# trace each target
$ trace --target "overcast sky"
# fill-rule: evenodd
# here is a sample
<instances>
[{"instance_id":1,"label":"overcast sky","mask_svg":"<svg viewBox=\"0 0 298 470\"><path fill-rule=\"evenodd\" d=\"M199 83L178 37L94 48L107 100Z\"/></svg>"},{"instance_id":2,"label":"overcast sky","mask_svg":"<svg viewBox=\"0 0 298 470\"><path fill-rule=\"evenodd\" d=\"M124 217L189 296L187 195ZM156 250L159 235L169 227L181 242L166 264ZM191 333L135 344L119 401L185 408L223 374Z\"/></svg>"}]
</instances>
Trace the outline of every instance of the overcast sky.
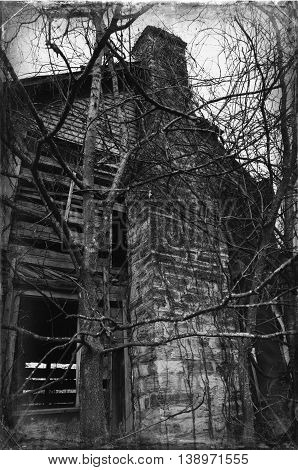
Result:
<instances>
[{"instance_id":1,"label":"overcast sky","mask_svg":"<svg viewBox=\"0 0 298 470\"><path fill-rule=\"evenodd\" d=\"M147 25L154 25L165 29L181 37L188 44L188 51L196 61L198 67L204 66L208 70L214 70L218 61L218 55L219 49L216 34L209 34L205 29L216 28L218 20L222 13L224 7L210 3L206 6L198 4L189 4L181 2L169 2L153 5L151 9L139 18L131 27L131 33L132 43ZM39 32L43 27L43 23L40 18L36 23L26 24L20 29L9 50L9 56L18 74L22 78L36 74L42 74L51 73L51 67L47 48L45 46L45 36L40 36ZM27 23L32 21L32 14L30 4L5 24L7 40L15 35L20 22ZM86 62L88 53L83 36L76 39L77 57L72 60L72 66L81 66ZM57 64L62 73L65 68L61 61L57 61L53 54L51 60ZM127 43L128 40L127 33L124 38ZM66 53L70 51L65 48Z\"/></svg>"}]
</instances>

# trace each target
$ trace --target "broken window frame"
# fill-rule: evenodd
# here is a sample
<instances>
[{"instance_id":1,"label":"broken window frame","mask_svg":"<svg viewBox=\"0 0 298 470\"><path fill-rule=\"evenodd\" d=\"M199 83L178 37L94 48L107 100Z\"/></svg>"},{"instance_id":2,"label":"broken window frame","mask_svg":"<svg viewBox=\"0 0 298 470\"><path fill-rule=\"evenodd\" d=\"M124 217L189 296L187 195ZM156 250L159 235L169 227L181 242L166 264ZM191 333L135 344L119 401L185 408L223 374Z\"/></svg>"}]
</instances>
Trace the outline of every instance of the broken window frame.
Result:
<instances>
[{"instance_id":1,"label":"broken window frame","mask_svg":"<svg viewBox=\"0 0 298 470\"><path fill-rule=\"evenodd\" d=\"M74 380L75 382L75 398L72 405L56 406L45 401L43 406L40 402L36 407L33 400L29 401L26 405L21 405L19 392L16 397L18 412L26 409L32 412L62 412L66 410L75 410L79 408L79 380L80 358L80 351L78 351L72 369L76 371ZM20 320L20 311L22 300L28 301L28 299L38 299L39 303L43 299L46 307L46 296L51 302L51 299L59 304L60 301L78 302L78 296L75 294L64 294L60 292L54 292L44 291L43 293L29 290L23 290L16 293L17 304L14 309L17 309L18 326L24 326ZM14 393L21 390L28 377L26 377L26 366L21 364L21 357L22 353L21 348L28 344L28 340L24 339L25 335L22 334L18 336L15 347L14 369L12 386ZM38 377L35 375L41 375L40 371L45 368L40 363L39 367L35 366L35 370L32 370L30 374L32 376L26 384L30 388L35 380L40 382L39 386L43 386L42 381L45 386L48 380L42 377ZM53 380L53 387L46 388L45 390L57 393L54 387L58 385L58 391L60 386L58 381L54 380L57 374L50 372L50 381ZM46 342L44 349L51 350L57 343ZM71 373L67 372L61 381L61 385L68 380ZM32 364L38 365L41 359L36 351L36 361L31 361ZM56 370L67 371L67 366L70 364L66 362L64 367L56 368ZM28 330L43 336L42 332L35 330L29 326ZM76 320L76 329L68 336L73 336L76 332L78 327L78 323ZM24 382L19 375L24 374ZM30 342L34 340L29 336L27 336ZM53 361L53 367L50 367L51 371L55 369ZM34 391L28 395L34 397ZM28 366L27 370L31 370ZM62 376L65 374L62 371Z\"/></svg>"},{"instance_id":2,"label":"broken window frame","mask_svg":"<svg viewBox=\"0 0 298 470\"><path fill-rule=\"evenodd\" d=\"M110 425L116 435L119 431L119 427L124 432L131 429L132 425L132 412L130 398L131 383L130 378L131 374L130 361L127 349L114 352L106 356L106 373L104 379L106 383L105 388ZM31 414L38 414L61 413L74 411L79 411L80 405L79 383L80 371L81 349L76 353L75 370L75 388L76 392L75 403L69 406L55 406L55 404L45 404L43 407L40 403L36 406L30 402L25 405L21 405L19 396L15 397L16 411L14 414L18 415L24 412ZM46 297L55 301L63 301L78 302L78 296L73 294L49 291L39 292L32 290L16 290L14 293L13 309L17 319L18 326L24 327L20 319L22 299L32 299L44 300L47 302ZM18 334L15 345L13 379L12 380L12 389L14 393L21 388L23 384L18 381L17 376L20 372L21 365L18 356L20 347L22 343L23 334ZM122 311L122 321L125 321L126 315L125 301L123 301L121 309ZM128 341L125 333L122 338L124 343ZM34 333L41 334L41 332L33 329ZM40 377L34 377L34 373L32 377L40 381ZM44 368L36 368L37 371ZM28 336L30 342L32 338ZM50 350L52 345L48 345ZM26 368L22 369L25 373ZM38 357L35 362L38 363Z\"/></svg>"}]
</instances>

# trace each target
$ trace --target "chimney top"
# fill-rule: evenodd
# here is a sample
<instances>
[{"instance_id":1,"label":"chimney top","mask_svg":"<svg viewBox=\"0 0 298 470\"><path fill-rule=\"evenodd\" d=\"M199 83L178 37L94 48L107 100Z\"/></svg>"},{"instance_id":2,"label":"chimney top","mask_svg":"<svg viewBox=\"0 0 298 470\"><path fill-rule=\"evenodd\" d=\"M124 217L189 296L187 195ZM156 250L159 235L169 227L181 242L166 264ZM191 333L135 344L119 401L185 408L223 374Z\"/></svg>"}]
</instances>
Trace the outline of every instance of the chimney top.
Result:
<instances>
[{"instance_id":1,"label":"chimney top","mask_svg":"<svg viewBox=\"0 0 298 470\"><path fill-rule=\"evenodd\" d=\"M136 41L133 47L133 52L138 47L140 42L150 36L153 38L159 38L171 42L177 46L179 46L184 49L185 49L187 44L179 37L163 29L153 26L149 25L145 27L145 28L141 33L139 37Z\"/></svg>"}]
</instances>

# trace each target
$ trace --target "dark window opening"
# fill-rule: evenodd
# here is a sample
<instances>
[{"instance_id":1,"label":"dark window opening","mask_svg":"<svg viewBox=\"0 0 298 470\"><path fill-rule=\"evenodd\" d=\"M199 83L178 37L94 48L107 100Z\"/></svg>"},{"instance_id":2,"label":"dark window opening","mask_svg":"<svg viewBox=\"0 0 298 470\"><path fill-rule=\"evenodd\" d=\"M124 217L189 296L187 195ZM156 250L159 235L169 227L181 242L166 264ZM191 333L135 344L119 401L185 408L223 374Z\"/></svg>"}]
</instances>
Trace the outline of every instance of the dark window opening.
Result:
<instances>
[{"instance_id":1,"label":"dark window opening","mask_svg":"<svg viewBox=\"0 0 298 470\"><path fill-rule=\"evenodd\" d=\"M125 376L124 353L122 349L118 351L114 351L112 355L112 379L113 383L112 402L113 415L112 420L112 429L118 431L119 425L124 424L125 420Z\"/></svg>"},{"instance_id":2,"label":"dark window opening","mask_svg":"<svg viewBox=\"0 0 298 470\"><path fill-rule=\"evenodd\" d=\"M121 268L126 265L127 257L127 243L126 224L126 220L125 213L118 212L113 210L112 229L112 266L117 268Z\"/></svg>"},{"instance_id":3,"label":"dark window opening","mask_svg":"<svg viewBox=\"0 0 298 470\"><path fill-rule=\"evenodd\" d=\"M76 358L75 345L69 345L61 348L53 339L57 337L72 337L77 330L77 320L76 316L78 304L76 300L54 298L52 302L43 297L22 296L20 300L19 321L19 326L40 336L48 337L47 341L41 340L28 335L19 335L18 346L16 353L16 371L14 388L19 391L18 404L37 408L51 408L74 407L76 403Z\"/></svg>"},{"instance_id":4,"label":"dark window opening","mask_svg":"<svg viewBox=\"0 0 298 470\"><path fill-rule=\"evenodd\" d=\"M48 299L42 296L21 295L20 301L18 325L27 330L40 336L47 337L47 341L23 334L18 335L18 341L16 350L14 371L13 392L18 392L16 402L17 408L28 408L32 410L73 408L78 405L77 363L79 359L76 355L76 345L60 348L53 338L70 338L77 332L77 316L78 300L56 298ZM107 418L116 434L119 427L124 427L125 417L125 376L124 353L120 350L104 357L103 389L105 400ZM120 308L122 303L116 302L111 302L111 307Z\"/></svg>"}]
</instances>

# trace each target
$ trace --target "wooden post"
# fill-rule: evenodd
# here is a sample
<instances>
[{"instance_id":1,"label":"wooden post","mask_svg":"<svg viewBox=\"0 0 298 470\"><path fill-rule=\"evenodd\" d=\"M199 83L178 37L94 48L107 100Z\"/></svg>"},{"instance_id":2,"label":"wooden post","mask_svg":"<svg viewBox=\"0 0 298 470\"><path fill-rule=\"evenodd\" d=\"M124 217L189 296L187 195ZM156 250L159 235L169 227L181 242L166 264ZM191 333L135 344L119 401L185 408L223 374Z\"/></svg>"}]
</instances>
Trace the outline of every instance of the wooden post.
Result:
<instances>
[{"instance_id":1,"label":"wooden post","mask_svg":"<svg viewBox=\"0 0 298 470\"><path fill-rule=\"evenodd\" d=\"M128 433L132 431L133 427L133 419L132 410L131 395L132 397L131 390L131 366L128 348L124 348L124 378L125 382L124 386L125 392L125 432ZM122 317L123 324L127 323L127 304L126 300L123 300L123 304ZM124 330L123 335L123 340L124 344L128 342L127 330Z\"/></svg>"}]
</instances>

